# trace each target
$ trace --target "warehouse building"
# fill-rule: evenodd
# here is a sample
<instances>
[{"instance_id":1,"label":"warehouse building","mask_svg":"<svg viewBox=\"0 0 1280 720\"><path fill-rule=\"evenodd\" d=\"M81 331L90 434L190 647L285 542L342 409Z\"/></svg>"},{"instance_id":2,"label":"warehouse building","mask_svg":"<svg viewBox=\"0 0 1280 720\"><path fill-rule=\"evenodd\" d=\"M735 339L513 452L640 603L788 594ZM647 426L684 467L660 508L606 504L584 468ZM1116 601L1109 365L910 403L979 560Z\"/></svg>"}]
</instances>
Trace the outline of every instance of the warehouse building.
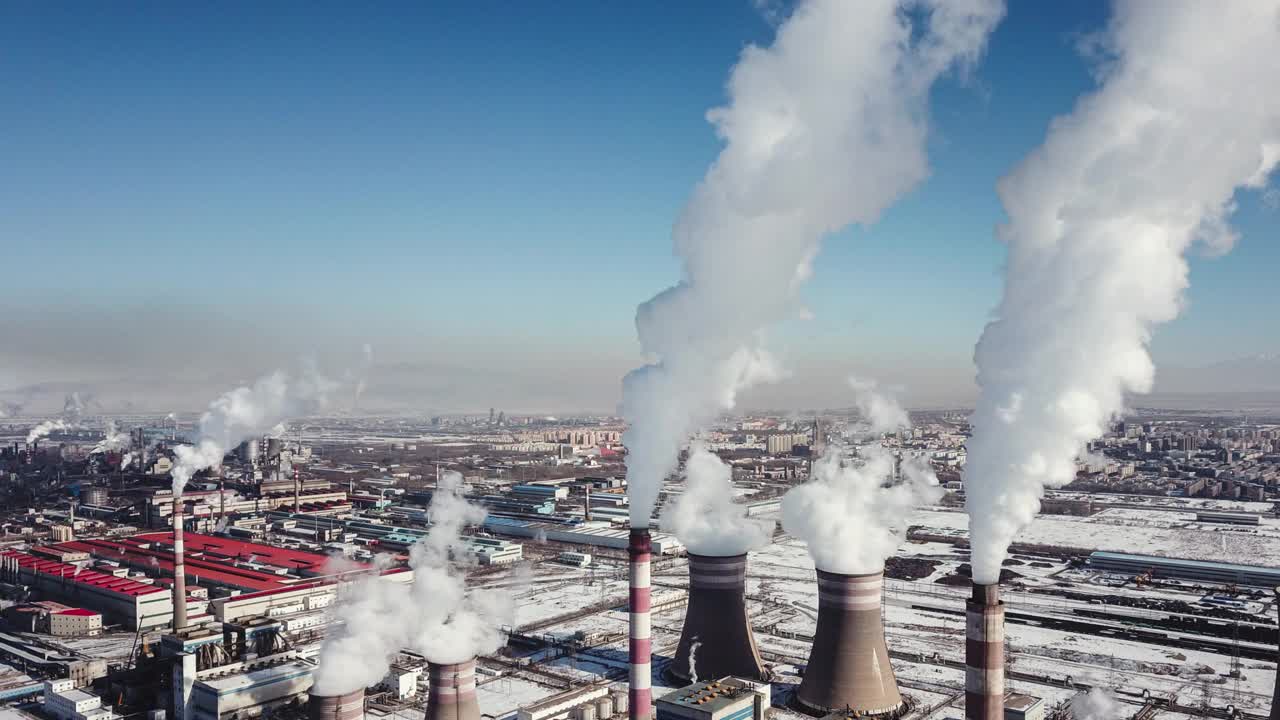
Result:
<instances>
[{"instance_id":1,"label":"warehouse building","mask_svg":"<svg viewBox=\"0 0 1280 720\"><path fill-rule=\"evenodd\" d=\"M1161 577L1199 581L1220 584L1246 585L1272 588L1280 585L1280 569L1257 566L1205 561L1187 560L1101 551L1091 553L1088 562L1090 567L1100 570L1136 575L1151 572L1153 577Z\"/></svg>"},{"instance_id":2,"label":"warehouse building","mask_svg":"<svg viewBox=\"0 0 1280 720\"><path fill-rule=\"evenodd\" d=\"M262 661L238 662L201 671L192 689L190 708L187 720L225 720L232 717L255 717L274 707L301 700L301 696L311 687L314 665L293 657L283 659L276 656Z\"/></svg>"},{"instance_id":3,"label":"warehouse building","mask_svg":"<svg viewBox=\"0 0 1280 720\"><path fill-rule=\"evenodd\" d=\"M718 680L695 683L671 692L656 702L656 720L762 720L771 706L770 684L729 677Z\"/></svg>"},{"instance_id":4,"label":"warehouse building","mask_svg":"<svg viewBox=\"0 0 1280 720\"><path fill-rule=\"evenodd\" d=\"M131 629L149 629L167 625L172 622L173 607L170 593L160 587L51 560L45 560L29 554L10 550L0 551L3 562L3 576L6 581L29 585L46 596L57 598L74 606L88 608L101 612L109 621L119 623Z\"/></svg>"},{"instance_id":5,"label":"warehouse building","mask_svg":"<svg viewBox=\"0 0 1280 720\"><path fill-rule=\"evenodd\" d=\"M549 541L592 546L626 551L629 541L629 530L600 525L581 524L568 526L557 524L535 522L510 518L488 516L484 523L485 529L496 534L520 537L539 538ZM651 535L651 546L654 553L662 555L676 554L684 550L684 546L672 535L654 531Z\"/></svg>"}]
</instances>

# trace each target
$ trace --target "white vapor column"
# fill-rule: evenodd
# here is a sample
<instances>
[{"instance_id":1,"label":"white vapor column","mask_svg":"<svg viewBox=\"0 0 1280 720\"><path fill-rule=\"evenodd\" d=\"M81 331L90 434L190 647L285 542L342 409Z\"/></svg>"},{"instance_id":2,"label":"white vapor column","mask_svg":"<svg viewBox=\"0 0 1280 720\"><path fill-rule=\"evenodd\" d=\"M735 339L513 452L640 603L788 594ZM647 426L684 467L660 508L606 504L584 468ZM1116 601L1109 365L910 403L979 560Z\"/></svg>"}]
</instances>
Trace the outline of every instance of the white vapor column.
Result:
<instances>
[{"instance_id":1,"label":"white vapor column","mask_svg":"<svg viewBox=\"0 0 1280 720\"><path fill-rule=\"evenodd\" d=\"M1071 114L1054 120L1043 143L998 184L1008 221L998 233L1009 248L1003 297L975 350L980 395L973 418L965 478L975 584L994 584L1010 543L1035 515L1045 488L1071 482L1087 442L1101 435L1110 420L1123 411L1126 394L1150 392L1156 372L1147 348L1157 326L1178 316L1188 282L1187 256L1198 243L1210 252L1226 252L1237 238L1228 224L1240 190L1263 189L1280 158L1280 93L1274 91L1280 72L1280 0L1243 0L1228 3L1172 0L1118 2L1108 26L1092 43L1104 60L1097 69L1099 88L1079 100Z\"/></svg>"}]
</instances>

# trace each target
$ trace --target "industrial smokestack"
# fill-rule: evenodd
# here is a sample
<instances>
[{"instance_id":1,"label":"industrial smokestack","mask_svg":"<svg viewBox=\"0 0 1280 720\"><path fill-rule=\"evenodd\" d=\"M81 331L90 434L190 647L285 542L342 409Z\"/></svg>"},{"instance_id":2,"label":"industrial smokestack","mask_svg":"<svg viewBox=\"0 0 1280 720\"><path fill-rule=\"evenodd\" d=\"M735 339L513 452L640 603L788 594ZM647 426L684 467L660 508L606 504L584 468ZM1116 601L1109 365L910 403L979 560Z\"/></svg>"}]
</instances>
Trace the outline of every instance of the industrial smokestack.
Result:
<instances>
[{"instance_id":1,"label":"industrial smokestack","mask_svg":"<svg viewBox=\"0 0 1280 720\"><path fill-rule=\"evenodd\" d=\"M173 605L174 617L173 627L175 631L183 629L187 626L187 612L185 578L184 548L182 498L175 497L173 503L174 563Z\"/></svg>"},{"instance_id":2,"label":"industrial smokestack","mask_svg":"<svg viewBox=\"0 0 1280 720\"><path fill-rule=\"evenodd\" d=\"M452 664L429 663L429 692L424 720L480 720L481 717L476 695L475 658L463 662Z\"/></svg>"},{"instance_id":3,"label":"industrial smokestack","mask_svg":"<svg viewBox=\"0 0 1280 720\"><path fill-rule=\"evenodd\" d=\"M314 692L310 693L307 711L308 720L363 720L364 714L365 689L361 688L348 693L337 695L321 695Z\"/></svg>"},{"instance_id":4,"label":"industrial smokestack","mask_svg":"<svg viewBox=\"0 0 1280 720\"><path fill-rule=\"evenodd\" d=\"M973 583L972 596L966 607L966 691L965 720L1004 720L1004 607L999 598L998 584Z\"/></svg>"},{"instance_id":5,"label":"industrial smokestack","mask_svg":"<svg viewBox=\"0 0 1280 720\"><path fill-rule=\"evenodd\" d=\"M690 584L689 598L683 630L674 660L669 666L669 673L684 684L700 679L715 679L727 676L764 680L766 676L761 658L748 620L745 593L747 554L730 556L689 555Z\"/></svg>"},{"instance_id":6,"label":"industrial smokestack","mask_svg":"<svg viewBox=\"0 0 1280 720\"><path fill-rule=\"evenodd\" d=\"M651 671L650 577L651 541L649 529L632 527L629 538L630 582L629 608L630 612L629 665L629 699L628 708L630 720L649 720L652 714Z\"/></svg>"},{"instance_id":7,"label":"industrial smokestack","mask_svg":"<svg viewBox=\"0 0 1280 720\"><path fill-rule=\"evenodd\" d=\"M297 468L295 467L293 471L294 489L294 509L293 507L294 514L300 512L300 476Z\"/></svg>"},{"instance_id":8,"label":"industrial smokestack","mask_svg":"<svg viewBox=\"0 0 1280 720\"><path fill-rule=\"evenodd\" d=\"M903 703L886 647L881 616L883 571L853 575L834 573L818 569L819 611L812 649L796 699L805 710L821 713L848 710L863 715L891 714L901 708Z\"/></svg>"}]
</instances>

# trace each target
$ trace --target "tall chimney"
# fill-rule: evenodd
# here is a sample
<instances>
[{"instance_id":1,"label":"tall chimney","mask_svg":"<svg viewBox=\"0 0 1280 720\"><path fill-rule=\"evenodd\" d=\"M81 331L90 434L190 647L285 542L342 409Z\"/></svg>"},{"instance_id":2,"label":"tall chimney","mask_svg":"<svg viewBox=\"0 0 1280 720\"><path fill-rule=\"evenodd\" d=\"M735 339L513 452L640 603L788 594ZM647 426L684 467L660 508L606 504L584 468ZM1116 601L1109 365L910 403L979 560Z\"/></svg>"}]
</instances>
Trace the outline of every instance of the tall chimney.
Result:
<instances>
[{"instance_id":1,"label":"tall chimney","mask_svg":"<svg viewBox=\"0 0 1280 720\"><path fill-rule=\"evenodd\" d=\"M363 720L364 714L365 689L361 688L352 692L340 695L323 695L310 692L307 710L307 720Z\"/></svg>"},{"instance_id":2,"label":"tall chimney","mask_svg":"<svg viewBox=\"0 0 1280 720\"><path fill-rule=\"evenodd\" d=\"M182 500L180 496L173 499L174 567L173 602L174 608L174 631L187 627L187 611L186 596L184 538Z\"/></svg>"},{"instance_id":3,"label":"tall chimney","mask_svg":"<svg viewBox=\"0 0 1280 720\"><path fill-rule=\"evenodd\" d=\"M648 528L632 528L629 535L630 585L629 607L630 613L629 663L629 697L628 708L630 720L649 720L652 715L650 593L650 580L651 540Z\"/></svg>"},{"instance_id":4,"label":"tall chimney","mask_svg":"<svg viewBox=\"0 0 1280 720\"><path fill-rule=\"evenodd\" d=\"M689 555L689 599L682 633L673 662L668 666L670 675L686 684L698 680L716 679L731 675L756 680L767 678L748 618L745 594L747 554L731 556Z\"/></svg>"},{"instance_id":5,"label":"tall chimney","mask_svg":"<svg viewBox=\"0 0 1280 720\"><path fill-rule=\"evenodd\" d=\"M586 498L584 508L584 519L587 523L592 521L591 494L591 485L586 485Z\"/></svg>"},{"instance_id":6,"label":"tall chimney","mask_svg":"<svg viewBox=\"0 0 1280 720\"><path fill-rule=\"evenodd\" d=\"M476 693L475 658L460 663L452 664L429 663L429 682L428 697L425 714L425 720L481 720Z\"/></svg>"},{"instance_id":7,"label":"tall chimney","mask_svg":"<svg viewBox=\"0 0 1280 720\"><path fill-rule=\"evenodd\" d=\"M293 470L294 480L294 514L300 512L300 479L298 470L295 466Z\"/></svg>"},{"instance_id":8,"label":"tall chimney","mask_svg":"<svg viewBox=\"0 0 1280 720\"><path fill-rule=\"evenodd\" d=\"M1004 720L1004 607L999 598L998 584L985 585L973 583L972 596L966 606L966 689L965 720Z\"/></svg>"},{"instance_id":9,"label":"tall chimney","mask_svg":"<svg viewBox=\"0 0 1280 720\"><path fill-rule=\"evenodd\" d=\"M1277 671L1270 715L1270 720L1280 720L1280 649L1278 649L1277 658L1278 671ZM1280 587L1277 587L1273 590L1276 610L1280 613Z\"/></svg>"},{"instance_id":10,"label":"tall chimney","mask_svg":"<svg viewBox=\"0 0 1280 720\"><path fill-rule=\"evenodd\" d=\"M849 710L861 715L876 715L892 713L900 709L903 704L885 642L881 614L883 571L868 574L850 575L834 573L818 569L819 610L813 645L796 699L799 704L809 711L821 713Z\"/></svg>"}]
</instances>

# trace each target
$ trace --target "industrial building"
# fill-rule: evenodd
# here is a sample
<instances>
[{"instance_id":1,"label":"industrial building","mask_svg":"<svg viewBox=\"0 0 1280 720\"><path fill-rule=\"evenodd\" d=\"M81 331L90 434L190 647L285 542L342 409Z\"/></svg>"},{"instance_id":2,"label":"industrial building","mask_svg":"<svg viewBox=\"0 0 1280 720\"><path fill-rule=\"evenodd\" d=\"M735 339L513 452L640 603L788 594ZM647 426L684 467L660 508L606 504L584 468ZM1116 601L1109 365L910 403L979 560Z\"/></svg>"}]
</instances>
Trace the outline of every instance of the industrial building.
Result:
<instances>
[{"instance_id":1,"label":"industrial building","mask_svg":"<svg viewBox=\"0 0 1280 720\"><path fill-rule=\"evenodd\" d=\"M304 660L288 657L270 659L263 661L234 663L214 668L206 673L201 673L192 687L190 720L225 720L231 717L251 717L261 714L266 709L296 700L311 687L314 666Z\"/></svg>"},{"instance_id":2,"label":"industrial building","mask_svg":"<svg viewBox=\"0 0 1280 720\"><path fill-rule=\"evenodd\" d=\"M26 584L48 596L58 598L74 606L93 609L101 613L111 621L132 629L148 629L167 625L172 621L173 607L170 595L162 588L129 579L106 574L12 550L0 551L1 576L5 582Z\"/></svg>"},{"instance_id":3,"label":"industrial building","mask_svg":"<svg viewBox=\"0 0 1280 720\"><path fill-rule=\"evenodd\" d=\"M656 702L656 720L762 720L771 706L770 686L766 683L739 678L727 677L722 679L692 684L671 692Z\"/></svg>"},{"instance_id":4,"label":"industrial building","mask_svg":"<svg viewBox=\"0 0 1280 720\"><path fill-rule=\"evenodd\" d=\"M1096 551L1089 556L1088 565L1093 568L1104 571L1138 575L1150 572L1152 576L1199 581L1220 584L1246 585L1270 588L1280 586L1280 568L1273 568L1227 563L1177 559L1143 555Z\"/></svg>"},{"instance_id":5,"label":"industrial building","mask_svg":"<svg viewBox=\"0 0 1280 720\"><path fill-rule=\"evenodd\" d=\"M492 533L509 536L544 539L548 541L624 550L628 547L629 531L604 525L576 525L568 526L501 517L490 516L485 519L484 528ZM651 546L654 553L661 555L679 554L685 547L673 534L651 533Z\"/></svg>"}]
</instances>

